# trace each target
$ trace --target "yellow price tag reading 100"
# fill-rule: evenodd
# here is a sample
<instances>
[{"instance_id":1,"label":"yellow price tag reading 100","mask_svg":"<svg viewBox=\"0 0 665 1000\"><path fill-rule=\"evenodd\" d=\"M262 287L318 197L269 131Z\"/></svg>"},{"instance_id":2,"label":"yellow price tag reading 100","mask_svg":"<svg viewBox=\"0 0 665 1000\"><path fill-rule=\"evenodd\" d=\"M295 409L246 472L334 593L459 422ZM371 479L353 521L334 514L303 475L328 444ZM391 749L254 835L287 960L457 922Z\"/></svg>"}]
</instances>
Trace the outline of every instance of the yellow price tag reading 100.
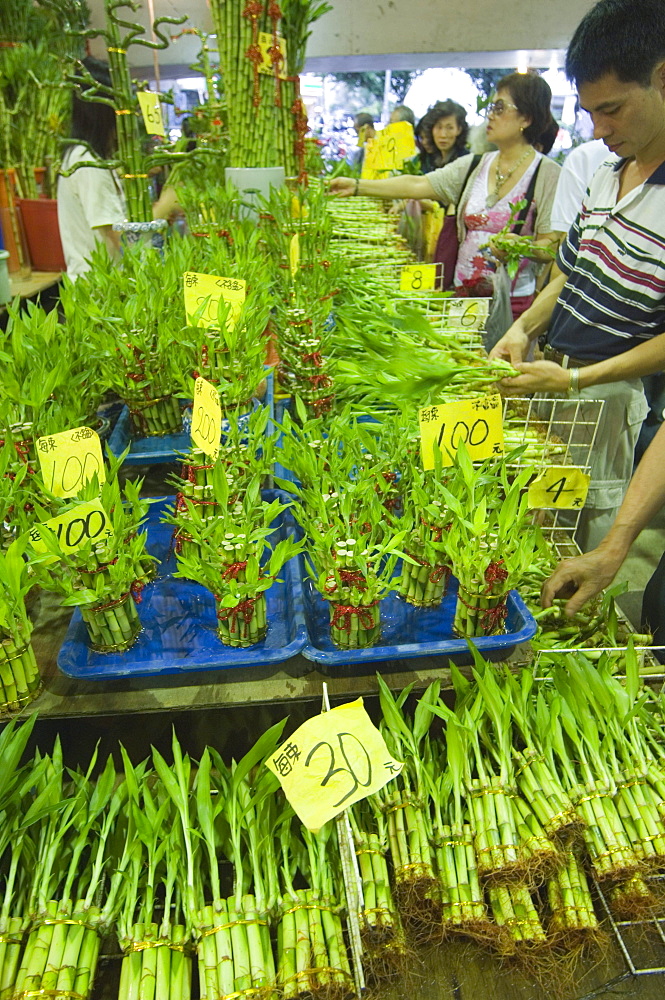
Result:
<instances>
[{"instance_id":1,"label":"yellow price tag reading 100","mask_svg":"<svg viewBox=\"0 0 665 1000\"><path fill-rule=\"evenodd\" d=\"M205 454L215 461L219 453L222 421L219 393L216 387L200 376L195 383L191 435L193 441Z\"/></svg>"},{"instance_id":2,"label":"yellow price tag reading 100","mask_svg":"<svg viewBox=\"0 0 665 1000\"><path fill-rule=\"evenodd\" d=\"M186 271L183 276L185 310L188 322L194 322L193 317L203 307L203 311L196 322L197 327L212 328L219 328L218 310L220 301L230 303L230 313L227 322L232 327L237 320L246 297L246 284L245 280Z\"/></svg>"},{"instance_id":3,"label":"yellow price tag reading 100","mask_svg":"<svg viewBox=\"0 0 665 1000\"><path fill-rule=\"evenodd\" d=\"M577 467L553 466L545 470L529 484L528 497L529 506L535 509L581 509L585 504L590 482L590 476Z\"/></svg>"},{"instance_id":4,"label":"yellow price tag reading 100","mask_svg":"<svg viewBox=\"0 0 665 1000\"><path fill-rule=\"evenodd\" d=\"M61 514L42 523L55 534L60 550L66 554L75 551L90 542L100 542L112 536L113 532L109 518L99 499L78 504ZM48 548L42 537L39 524L35 524L29 531L30 544L36 552L47 552Z\"/></svg>"},{"instance_id":5,"label":"yellow price tag reading 100","mask_svg":"<svg viewBox=\"0 0 665 1000\"><path fill-rule=\"evenodd\" d=\"M163 122L159 93L150 91L142 91L136 93L138 98L146 130L149 135L158 135L165 138L166 134Z\"/></svg>"},{"instance_id":6,"label":"yellow price tag reading 100","mask_svg":"<svg viewBox=\"0 0 665 1000\"><path fill-rule=\"evenodd\" d=\"M435 288L436 276L436 264L416 264L403 267L400 277L400 291L419 291L432 290Z\"/></svg>"},{"instance_id":7,"label":"yellow price tag reading 100","mask_svg":"<svg viewBox=\"0 0 665 1000\"><path fill-rule=\"evenodd\" d=\"M88 427L80 427L42 437L37 440L36 447L43 479L47 489L56 496L64 498L74 496L96 475L100 486L105 480L105 470L99 436L94 430Z\"/></svg>"},{"instance_id":8,"label":"yellow price tag reading 100","mask_svg":"<svg viewBox=\"0 0 665 1000\"><path fill-rule=\"evenodd\" d=\"M354 803L376 792L401 771L403 764L393 759L382 736L369 717L361 699L335 708L306 721L267 761L268 768L279 778L287 798L304 825L312 831L317 831L327 822Z\"/></svg>"},{"instance_id":9,"label":"yellow price tag reading 100","mask_svg":"<svg viewBox=\"0 0 665 1000\"><path fill-rule=\"evenodd\" d=\"M452 465L460 442L464 442L470 457L474 461L481 461L495 455L502 455L504 450L501 396L499 394L426 407L418 410L423 468L427 470L435 468L435 449L441 452L441 463L444 467Z\"/></svg>"}]
</instances>

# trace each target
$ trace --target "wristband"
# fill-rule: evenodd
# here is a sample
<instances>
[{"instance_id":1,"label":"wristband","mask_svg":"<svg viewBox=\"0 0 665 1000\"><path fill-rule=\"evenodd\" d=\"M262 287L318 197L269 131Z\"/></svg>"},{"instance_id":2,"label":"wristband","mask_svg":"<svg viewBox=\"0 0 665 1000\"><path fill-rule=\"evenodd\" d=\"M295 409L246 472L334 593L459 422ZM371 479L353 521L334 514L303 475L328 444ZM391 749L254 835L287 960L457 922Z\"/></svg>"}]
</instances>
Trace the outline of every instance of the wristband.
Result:
<instances>
[{"instance_id":1,"label":"wristband","mask_svg":"<svg viewBox=\"0 0 665 1000\"><path fill-rule=\"evenodd\" d=\"M570 380L568 390L568 394L578 394L580 390L579 383L579 378L580 372L579 368L575 367L571 367L569 370L570 374Z\"/></svg>"},{"instance_id":2,"label":"wristband","mask_svg":"<svg viewBox=\"0 0 665 1000\"><path fill-rule=\"evenodd\" d=\"M360 178L356 178L355 183L355 187L353 193L354 196L358 196L359 192L359 188Z\"/></svg>"}]
</instances>

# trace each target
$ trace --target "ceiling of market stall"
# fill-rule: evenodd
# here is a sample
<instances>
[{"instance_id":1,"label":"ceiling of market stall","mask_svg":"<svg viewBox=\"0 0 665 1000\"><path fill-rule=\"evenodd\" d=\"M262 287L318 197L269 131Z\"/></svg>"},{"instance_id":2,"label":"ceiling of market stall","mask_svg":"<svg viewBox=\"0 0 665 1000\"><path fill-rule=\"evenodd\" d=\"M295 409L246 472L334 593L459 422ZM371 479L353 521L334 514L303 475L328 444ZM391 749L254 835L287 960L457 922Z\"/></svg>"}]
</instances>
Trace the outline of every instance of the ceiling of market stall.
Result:
<instances>
[{"instance_id":1,"label":"ceiling of market stall","mask_svg":"<svg viewBox=\"0 0 665 1000\"><path fill-rule=\"evenodd\" d=\"M466 0L332 0L333 9L314 25L308 48L307 71L331 72L390 69L412 69L439 66L550 65L554 53L565 48L578 22L595 0L478 0L471 4ZM207 0L153 0L155 16L188 14L187 24L212 32L213 26ZM194 62L200 48L196 36L182 35L166 51L158 53L160 66L182 71ZM152 59L147 49L135 46L129 51L132 64L137 67L151 67ZM103 25L104 0L90 0L93 28ZM143 9L135 18L146 26L149 22L148 0L143 0ZM93 41L92 52L103 57L102 47ZM170 34L177 35L181 29L173 27Z\"/></svg>"}]
</instances>

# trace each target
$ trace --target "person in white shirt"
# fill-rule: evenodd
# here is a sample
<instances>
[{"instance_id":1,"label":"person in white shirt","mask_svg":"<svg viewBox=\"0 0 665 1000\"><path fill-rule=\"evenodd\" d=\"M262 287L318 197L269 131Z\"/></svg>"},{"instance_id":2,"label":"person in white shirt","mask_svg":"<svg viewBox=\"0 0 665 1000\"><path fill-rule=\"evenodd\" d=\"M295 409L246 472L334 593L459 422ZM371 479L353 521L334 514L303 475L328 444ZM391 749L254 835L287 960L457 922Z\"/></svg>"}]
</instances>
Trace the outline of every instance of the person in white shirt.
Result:
<instances>
[{"instance_id":1,"label":"person in white shirt","mask_svg":"<svg viewBox=\"0 0 665 1000\"><path fill-rule=\"evenodd\" d=\"M552 230L558 232L563 238L575 221L582 206L583 198L598 167L606 160L617 160L617 157L609 152L602 138L583 143L571 150L564 161L559 177L551 215Z\"/></svg>"}]
</instances>

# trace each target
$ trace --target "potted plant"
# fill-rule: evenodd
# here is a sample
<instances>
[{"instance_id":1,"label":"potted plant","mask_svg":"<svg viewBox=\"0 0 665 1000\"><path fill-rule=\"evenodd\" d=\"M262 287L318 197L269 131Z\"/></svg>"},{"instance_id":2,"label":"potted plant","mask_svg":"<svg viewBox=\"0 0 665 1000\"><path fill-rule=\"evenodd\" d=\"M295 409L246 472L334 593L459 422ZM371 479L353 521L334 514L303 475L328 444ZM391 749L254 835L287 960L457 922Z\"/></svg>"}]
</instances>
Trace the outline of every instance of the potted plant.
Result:
<instances>
[{"instance_id":1,"label":"potted plant","mask_svg":"<svg viewBox=\"0 0 665 1000\"><path fill-rule=\"evenodd\" d=\"M24 558L27 545L27 535L15 539L6 549L0 549L0 714L20 711L39 694L41 687L40 675L31 641L33 627L26 609L25 598L35 581L31 578L28 564Z\"/></svg>"}]
</instances>

